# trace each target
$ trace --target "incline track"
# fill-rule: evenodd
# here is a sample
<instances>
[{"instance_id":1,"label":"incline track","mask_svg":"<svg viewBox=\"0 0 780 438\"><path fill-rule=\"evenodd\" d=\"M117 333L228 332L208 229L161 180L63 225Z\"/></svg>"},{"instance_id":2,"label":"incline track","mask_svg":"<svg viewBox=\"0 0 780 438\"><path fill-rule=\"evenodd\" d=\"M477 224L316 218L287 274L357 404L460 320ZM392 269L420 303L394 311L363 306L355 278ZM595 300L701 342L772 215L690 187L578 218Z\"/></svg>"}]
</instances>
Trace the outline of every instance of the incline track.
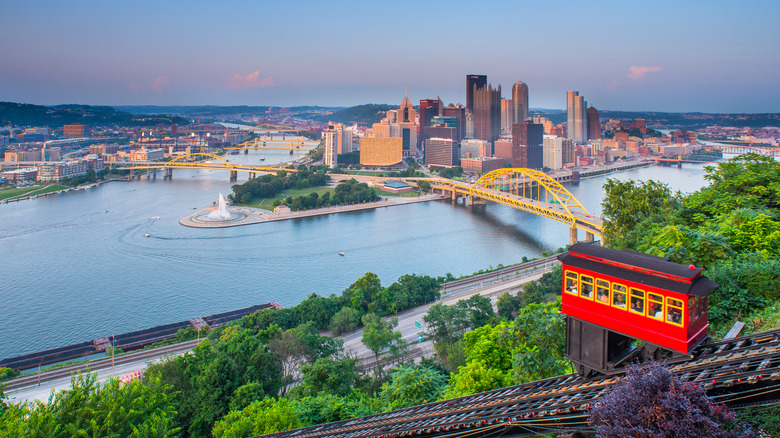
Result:
<instances>
[{"instance_id":1,"label":"incline track","mask_svg":"<svg viewBox=\"0 0 780 438\"><path fill-rule=\"evenodd\" d=\"M585 379L575 374L571 374L458 398L365 417L273 434L268 437L352 437L465 436L475 434L482 436L505 435L524 436L587 426L587 410L620 379L620 375L607 376ZM736 408L756 404L771 404L780 402L780 329L723 341L708 343L697 348L692 357L667 362L667 367L685 382L703 386L714 400Z\"/></svg>"}]
</instances>

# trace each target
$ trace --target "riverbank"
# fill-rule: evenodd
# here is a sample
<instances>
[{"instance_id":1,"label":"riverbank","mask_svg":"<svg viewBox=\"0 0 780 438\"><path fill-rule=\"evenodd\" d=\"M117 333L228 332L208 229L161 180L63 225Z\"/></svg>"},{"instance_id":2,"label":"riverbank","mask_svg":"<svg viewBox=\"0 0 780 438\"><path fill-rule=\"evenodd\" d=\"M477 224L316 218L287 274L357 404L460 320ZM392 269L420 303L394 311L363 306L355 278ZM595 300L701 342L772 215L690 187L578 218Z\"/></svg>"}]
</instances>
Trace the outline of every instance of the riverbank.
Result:
<instances>
[{"instance_id":1,"label":"riverbank","mask_svg":"<svg viewBox=\"0 0 780 438\"><path fill-rule=\"evenodd\" d=\"M304 211L277 214L270 211L246 207L229 207L229 212L241 214L241 218L235 220L217 221L206 221L197 219L216 209L214 207L207 207L196 211L180 219L179 224L195 228L222 228L285 220L347 212L373 209L435 200L446 199L440 194L430 194L412 198L407 197L387 198L376 202L342 206L336 206Z\"/></svg>"}]
</instances>

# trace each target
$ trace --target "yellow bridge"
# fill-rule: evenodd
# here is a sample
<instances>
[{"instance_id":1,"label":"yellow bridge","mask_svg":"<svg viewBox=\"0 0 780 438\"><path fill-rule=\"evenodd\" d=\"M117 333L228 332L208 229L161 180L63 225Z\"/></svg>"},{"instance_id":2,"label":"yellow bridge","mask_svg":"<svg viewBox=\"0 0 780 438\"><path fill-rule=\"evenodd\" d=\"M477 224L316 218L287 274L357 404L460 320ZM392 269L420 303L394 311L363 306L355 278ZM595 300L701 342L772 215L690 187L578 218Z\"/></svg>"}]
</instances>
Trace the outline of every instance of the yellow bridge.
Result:
<instances>
[{"instance_id":1,"label":"yellow bridge","mask_svg":"<svg viewBox=\"0 0 780 438\"><path fill-rule=\"evenodd\" d=\"M236 164L220 156L207 153L193 153L180 156L170 161L144 161L117 163L113 164L116 169L164 169L164 178L171 178L173 168L207 169L230 170L230 181L237 181L237 172L242 172L249 173L250 178L257 176L259 174L276 174L279 170L284 170L288 172L297 172L297 170L271 166L264 166L244 165ZM205 160L216 160L216 163Z\"/></svg>"},{"instance_id":2,"label":"yellow bridge","mask_svg":"<svg viewBox=\"0 0 780 438\"><path fill-rule=\"evenodd\" d=\"M460 181L437 178L408 178L408 180L428 180L433 190L450 195L454 202L461 196L465 204L481 204L488 200L561 222L570 226L570 243L577 243L577 228L585 231L586 241L593 241L594 234L601 237L603 224L601 219L589 213L579 201L562 185L547 175L539 171L525 168L505 168L489 172L472 184Z\"/></svg>"},{"instance_id":3,"label":"yellow bridge","mask_svg":"<svg viewBox=\"0 0 780 438\"><path fill-rule=\"evenodd\" d=\"M316 141L298 139L288 140L277 140L257 137L255 138L241 143L233 147L225 148L225 150L243 150L246 152L250 149L265 149L288 150L292 153L294 151L310 151L317 148L320 143Z\"/></svg>"}]
</instances>

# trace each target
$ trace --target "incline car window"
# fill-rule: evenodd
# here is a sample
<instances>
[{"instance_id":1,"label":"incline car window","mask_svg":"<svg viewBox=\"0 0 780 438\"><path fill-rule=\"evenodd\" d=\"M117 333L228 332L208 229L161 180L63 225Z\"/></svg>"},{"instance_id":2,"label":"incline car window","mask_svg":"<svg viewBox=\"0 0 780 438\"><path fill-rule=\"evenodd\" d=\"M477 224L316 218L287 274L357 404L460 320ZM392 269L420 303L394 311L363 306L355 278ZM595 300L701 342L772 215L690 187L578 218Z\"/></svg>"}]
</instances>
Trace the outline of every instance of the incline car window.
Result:
<instances>
[{"instance_id":1,"label":"incline car window","mask_svg":"<svg viewBox=\"0 0 780 438\"><path fill-rule=\"evenodd\" d=\"M570 271L566 271L565 291L572 294L577 294L578 284L577 273Z\"/></svg>"},{"instance_id":2,"label":"incline car window","mask_svg":"<svg viewBox=\"0 0 780 438\"><path fill-rule=\"evenodd\" d=\"M613 297L612 304L613 306L621 309L626 310L627 306L627 299L626 294L627 290L626 286L618 284L613 283L612 287L613 291Z\"/></svg>"},{"instance_id":3,"label":"incline car window","mask_svg":"<svg viewBox=\"0 0 780 438\"><path fill-rule=\"evenodd\" d=\"M666 321L667 322L677 325L683 325L683 301L669 297L667 297L666 302L667 306L667 310Z\"/></svg>"},{"instance_id":4,"label":"incline car window","mask_svg":"<svg viewBox=\"0 0 780 438\"><path fill-rule=\"evenodd\" d=\"M593 298L593 277L588 276L584 275L580 275L580 296L584 298L591 299Z\"/></svg>"},{"instance_id":5,"label":"incline car window","mask_svg":"<svg viewBox=\"0 0 780 438\"><path fill-rule=\"evenodd\" d=\"M596 297L597 301L603 304L609 305L610 301L609 296L609 290L610 285L608 281L600 279L596 279Z\"/></svg>"},{"instance_id":6,"label":"incline car window","mask_svg":"<svg viewBox=\"0 0 780 438\"><path fill-rule=\"evenodd\" d=\"M645 315L645 296L643 291L637 289L631 288L630 291L630 311L641 315Z\"/></svg>"}]
</instances>

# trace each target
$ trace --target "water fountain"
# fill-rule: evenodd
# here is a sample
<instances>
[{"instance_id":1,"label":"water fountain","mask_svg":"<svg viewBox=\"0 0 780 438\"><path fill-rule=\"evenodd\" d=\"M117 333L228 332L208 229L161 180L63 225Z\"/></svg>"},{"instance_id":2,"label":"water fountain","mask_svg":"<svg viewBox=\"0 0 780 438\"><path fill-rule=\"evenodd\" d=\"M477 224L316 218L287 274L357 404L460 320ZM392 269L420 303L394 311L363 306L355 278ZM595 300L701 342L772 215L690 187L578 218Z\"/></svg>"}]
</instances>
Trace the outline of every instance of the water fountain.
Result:
<instances>
[{"instance_id":1,"label":"water fountain","mask_svg":"<svg viewBox=\"0 0 780 438\"><path fill-rule=\"evenodd\" d=\"M218 199L217 209L209 213L208 216L209 219L224 220L228 220L232 219L231 213L227 210L227 199L223 197L221 192Z\"/></svg>"},{"instance_id":2,"label":"water fountain","mask_svg":"<svg viewBox=\"0 0 780 438\"><path fill-rule=\"evenodd\" d=\"M212 226L230 226L234 223L246 217L244 213L239 210L231 209L228 206L228 201L220 192L216 209L208 208L195 213L189 217L189 221L198 224L204 224L208 223Z\"/></svg>"}]
</instances>

